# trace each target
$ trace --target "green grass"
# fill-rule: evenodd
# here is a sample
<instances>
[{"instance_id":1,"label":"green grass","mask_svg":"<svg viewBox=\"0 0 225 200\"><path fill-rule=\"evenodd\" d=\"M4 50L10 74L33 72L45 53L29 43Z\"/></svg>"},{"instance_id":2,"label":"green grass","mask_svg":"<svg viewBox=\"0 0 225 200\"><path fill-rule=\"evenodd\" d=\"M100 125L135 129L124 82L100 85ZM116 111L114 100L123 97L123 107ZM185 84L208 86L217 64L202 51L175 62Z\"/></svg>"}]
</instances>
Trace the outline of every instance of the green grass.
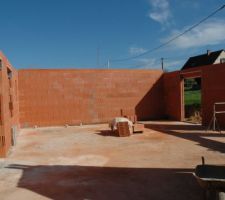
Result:
<instances>
[{"instance_id":1,"label":"green grass","mask_svg":"<svg viewBox=\"0 0 225 200\"><path fill-rule=\"evenodd\" d=\"M185 91L184 94L184 99L185 105L201 105L201 90L196 90L194 91Z\"/></svg>"}]
</instances>

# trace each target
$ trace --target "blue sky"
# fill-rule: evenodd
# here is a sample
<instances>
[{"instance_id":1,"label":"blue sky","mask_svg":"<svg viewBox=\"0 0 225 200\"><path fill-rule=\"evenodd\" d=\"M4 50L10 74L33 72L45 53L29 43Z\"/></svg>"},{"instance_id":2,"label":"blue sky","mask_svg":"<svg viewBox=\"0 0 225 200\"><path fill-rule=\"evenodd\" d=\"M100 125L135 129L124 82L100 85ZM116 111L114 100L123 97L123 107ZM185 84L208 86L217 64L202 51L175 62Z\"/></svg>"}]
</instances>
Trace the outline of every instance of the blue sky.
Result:
<instances>
[{"instance_id":1,"label":"blue sky","mask_svg":"<svg viewBox=\"0 0 225 200\"><path fill-rule=\"evenodd\" d=\"M109 59L119 59L137 55L155 47L161 44L200 20L225 3L225 0L131 0L19 0L0 0L1 4L0 21L0 48L16 68L106 68L105 62ZM172 43L166 47L145 56L124 62L110 62L110 68L160 68L160 57L165 57L165 65L168 70L173 70L181 68L187 58L197 54L205 53L207 49L216 50L225 48L225 8L223 10L195 29Z\"/></svg>"}]
</instances>

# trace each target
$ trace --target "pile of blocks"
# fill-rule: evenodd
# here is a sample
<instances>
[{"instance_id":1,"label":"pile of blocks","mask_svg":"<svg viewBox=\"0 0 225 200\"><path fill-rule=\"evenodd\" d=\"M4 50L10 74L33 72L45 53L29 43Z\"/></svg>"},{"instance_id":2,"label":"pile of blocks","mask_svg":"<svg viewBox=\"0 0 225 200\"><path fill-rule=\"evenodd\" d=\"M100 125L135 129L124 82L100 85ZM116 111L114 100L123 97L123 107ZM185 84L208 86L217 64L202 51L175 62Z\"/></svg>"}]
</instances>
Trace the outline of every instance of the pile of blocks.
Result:
<instances>
[{"instance_id":1,"label":"pile of blocks","mask_svg":"<svg viewBox=\"0 0 225 200\"><path fill-rule=\"evenodd\" d=\"M144 124L134 124L134 126L133 126L131 131L128 124L128 122L120 122L118 123L117 124L117 132L119 137L127 137L133 134L134 133L143 133L144 131Z\"/></svg>"},{"instance_id":2,"label":"pile of blocks","mask_svg":"<svg viewBox=\"0 0 225 200\"><path fill-rule=\"evenodd\" d=\"M131 135L131 132L129 128L128 122L120 122L118 123L117 124L117 130L119 137L127 137Z\"/></svg>"}]
</instances>

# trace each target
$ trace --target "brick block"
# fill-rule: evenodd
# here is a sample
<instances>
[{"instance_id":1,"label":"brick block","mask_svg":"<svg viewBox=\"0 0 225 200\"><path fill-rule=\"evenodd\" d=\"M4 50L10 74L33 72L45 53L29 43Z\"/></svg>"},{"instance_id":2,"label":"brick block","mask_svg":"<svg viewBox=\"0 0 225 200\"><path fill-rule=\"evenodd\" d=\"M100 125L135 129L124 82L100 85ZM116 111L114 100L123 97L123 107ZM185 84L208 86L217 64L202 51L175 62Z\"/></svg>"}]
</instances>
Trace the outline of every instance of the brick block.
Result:
<instances>
[{"instance_id":1,"label":"brick block","mask_svg":"<svg viewBox=\"0 0 225 200\"><path fill-rule=\"evenodd\" d=\"M121 137L127 137L131 135L129 128L128 122L119 122L117 123L117 127L118 135Z\"/></svg>"},{"instance_id":2,"label":"brick block","mask_svg":"<svg viewBox=\"0 0 225 200\"><path fill-rule=\"evenodd\" d=\"M144 124L134 124L133 129L133 133L140 133L144 132L144 127L145 129Z\"/></svg>"}]
</instances>

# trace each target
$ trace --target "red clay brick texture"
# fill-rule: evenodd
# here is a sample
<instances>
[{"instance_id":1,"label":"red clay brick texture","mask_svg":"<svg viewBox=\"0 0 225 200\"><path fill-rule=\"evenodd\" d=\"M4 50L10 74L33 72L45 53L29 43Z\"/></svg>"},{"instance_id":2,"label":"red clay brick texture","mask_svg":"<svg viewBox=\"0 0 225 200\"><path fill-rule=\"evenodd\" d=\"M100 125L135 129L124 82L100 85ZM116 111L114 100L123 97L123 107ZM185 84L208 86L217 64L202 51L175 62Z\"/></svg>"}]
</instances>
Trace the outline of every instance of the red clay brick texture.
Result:
<instances>
[{"instance_id":1,"label":"red clay brick texture","mask_svg":"<svg viewBox=\"0 0 225 200\"><path fill-rule=\"evenodd\" d=\"M174 72L166 73L165 72L163 79L164 77L164 88L165 106L165 115L166 115L168 119L181 121L180 120L182 119L182 102L181 83L182 82L181 80L179 71Z\"/></svg>"},{"instance_id":2,"label":"red clay brick texture","mask_svg":"<svg viewBox=\"0 0 225 200\"><path fill-rule=\"evenodd\" d=\"M113 118L120 115L122 110L124 115L132 116L136 113L138 120L149 119L157 119L162 118L164 110L162 70L68 70L52 70L48 70L19 70L19 82L20 120L21 126L28 127L36 125L41 126L63 125L66 124L73 125L83 123L94 123L107 122Z\"/></svg>"},{"instance_id":3,"label":"red clay brick texture","mask_svg":"<svg viewBox=\"0 0 225 200\"><path fill-rule=\"evenodd\" d=\"M169 119L179 120L183 120L183 114L184 110L182 96L183 96L182 89L182 80L185 76L185 78L195 77L199 76L202 77L202 124L207 127L209 124L212 117L213 111L213 104L216 102L225 102L225 64L219 64L215 65L204 66L192 69L181 71L177 71L169 73L164 74L164 83L165 107L166 107L165 112ZM225 114L218 114L217 116L219 123L221 127L225 128ZM217 106L217 109L221 111L225 110L225 105Z\"/></svg>"},{"instance_id":4,"label":"red clay brick texture","mask_svg":"<svg viewBox=\"0 0 225 200\"><path fill-rule=\"evenodd\" d=\"M209 123L212 117L213 109L213 104L216 102L225 102L225 64L217 64L219 65L214 65L205 67L202 71L202 107L203 125L207 126ZM221 127L225 128L225 114L218 114L217 116L219 123ZM221 110L225 111L225 105L221 106L217 106L217 109L223 111Z\"/></svg>"},{"instance_id":5,"label":"red clay brick texture","mask_svg":"<svg viewBox=\"0 0 225 200\"><path fill-rule=\"evenodd\" d=\"M8 151L12 144L12 127L17 126L15 127L19 128L19 124L18 95L18 76L17 72L12 66L4 55L0 52L1 67L0 74L0 101L1 105L0 106L1 110L0 117L1 115L0 124L1 128L0 129L0 157L4 157L6 156Z\"/></svg>"}]
</instances>

